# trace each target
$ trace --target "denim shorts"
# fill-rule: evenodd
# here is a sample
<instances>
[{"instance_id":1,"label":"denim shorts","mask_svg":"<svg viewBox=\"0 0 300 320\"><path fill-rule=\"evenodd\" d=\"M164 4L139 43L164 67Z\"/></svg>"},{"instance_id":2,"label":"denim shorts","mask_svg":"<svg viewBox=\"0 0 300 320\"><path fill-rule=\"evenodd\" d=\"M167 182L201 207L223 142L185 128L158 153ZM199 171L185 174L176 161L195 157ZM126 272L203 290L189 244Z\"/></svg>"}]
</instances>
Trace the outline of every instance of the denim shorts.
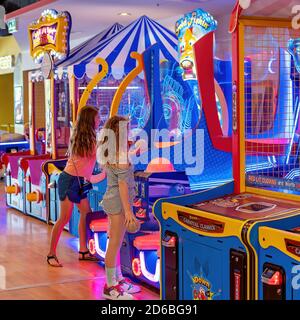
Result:
<instances>
[{"instance_id":1,"label":"denim shorts","mask_svg":"<svg viewBox=\"0 0 300 320\"><path fill-rule=\"evenodd\" d=\"M58 181L58 192L60 201L66 200L65 199L67 195L69 197L68 198L71 202L76 203L80 203L81 200L87 198L87 194L79 194L80 188L79 182L77 176L73 176L63 171L60 175ZM79 177L80 183L82 186L84 183L84 179L83 177Z\"/></svg>"}]
</instances>

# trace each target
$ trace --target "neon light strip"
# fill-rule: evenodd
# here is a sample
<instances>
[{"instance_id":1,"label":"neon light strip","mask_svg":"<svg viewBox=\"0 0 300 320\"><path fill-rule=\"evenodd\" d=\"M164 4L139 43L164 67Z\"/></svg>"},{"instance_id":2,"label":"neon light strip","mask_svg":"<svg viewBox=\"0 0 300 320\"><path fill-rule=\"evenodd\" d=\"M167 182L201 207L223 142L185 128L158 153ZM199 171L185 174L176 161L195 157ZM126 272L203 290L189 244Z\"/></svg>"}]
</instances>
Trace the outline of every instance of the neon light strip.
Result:
<instances>
[{"instance_id":1,"label":"neon light strip","mask_svg":"<svg viewBox=\"0 0 300 320\"><path fill-rule=\"evenodd\" d=\"M158 282L160 278L160 260L158 257L156 263L155 274L153 274L147 270L145 260L145 256L143 251L140 251L139 256L140 261L141 265L141 269L143 276L147 279L152 282ZM95 249L97 253L100 257L105 258L105 256L106 252L101 249L100 250L98 235L97 237L97 233L94 233ZM107 239L106 248L107 248L109 240L110 239Z\"/></svg>"},{"instance_id":2,"label":"neon light strip","mask_svg":"<svg viewBox=\"0 0 300 320\"><path fill-rule=\"evenodd\" d=\"M99 233L94 233L95 249L97 253L100 257L105 258L106 252L107 251L103 251L100 247L99 244L99 240L97 234ZM109 239L107 239L106 246L107 249L108 245Z\"/></svg>"},{"instance_id":3,"label":"neon light strip","mask_svg":"<svg viewBox=\"0 0 300 320\"><path fill-rule=\"evenodd\" d=\"M147 269L146 267L145 260L145 256L143 251L140 251L139 256L140 260L141 268L142 273L145 278L152 282L158 282L160 278L160 260L161 259L157 258L156 265L155 274L150 273Z\"/></svg>"},{"instance_id":4,"label":"neon light strip","mask_svg":"<svg viewBox=\"0 0 300 320\"><path fill-rule=\"evenodd\" d=\"M212 182L200 183L194 184L191 188L192 192L193 190L204 189L211 188L215 186L219 186L219 185L227 183L233 181L230 179L228 180L217 180Z\"/></svg>"},{"instance_id":5,"label":"neon light strip","mask_svg":"<svg viewBox=\"0 0 300 320\"><path fill-rule=\"evenodd\" d=\"M120 87L94 87L93 90L116 90ZM129 87L131 86L125 88L127 89L136 90L141 88L136 86L134 87ZM81 90L85 90L87 88L83 86L82 86L77 89Z\"/></svg>"},{"instance_id":6,"label":"neon light strip","mask_svg":"<svg viewBox=\"0 0 300 320\"><path fill-rule=\"evenodd\" d=\"M189 185L189 184L188 180L177 180L171 179L155 178L150 178L149 181L152 182L169 183L167 184L176 183L184 185L183 184Z\"/></svg>"},{"instance_id":7,"label":"neon light strip","mask_svg":"<svg viewBox=\"0 0 300 320\"><path fill-rule=\"evenodd\" d=\"M28 142L26 141L22 141L24 142L0 142L0 146L5 145L15 145L24 144L28 144Z\"/></svg>"},{"instance_id":8,"label":"neon light strip","mask_svg":"<svg viewBox=\"0 0 300 320\"><path fill-rule=\"evenodd\" d=\"M264 169L277 167L277 165L271 164L268 162L267 163L263 163L250 165L246 166L246 172L248 172L254 170L259 170Z\"/></svg>"},{"instance_id":9,"label":"neon light strip","mask_svg":"<svg viewBox=\"0 0 300 320\"><path fill-rule=\"evenodd\" d=\"M292 179L296 177L300 176L300 170L298 169L294 169L292 170L283 178L288 179Z\"/></svg>"}]
</instances>

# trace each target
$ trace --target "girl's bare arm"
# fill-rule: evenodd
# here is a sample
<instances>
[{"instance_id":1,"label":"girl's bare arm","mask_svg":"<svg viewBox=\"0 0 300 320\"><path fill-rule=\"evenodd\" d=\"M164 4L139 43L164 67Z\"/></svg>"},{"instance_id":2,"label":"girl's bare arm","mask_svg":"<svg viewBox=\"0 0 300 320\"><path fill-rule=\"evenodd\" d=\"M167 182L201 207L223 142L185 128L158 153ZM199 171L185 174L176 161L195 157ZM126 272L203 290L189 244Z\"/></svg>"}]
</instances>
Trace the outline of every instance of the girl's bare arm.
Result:
<instances>
[{"instance_id":1,"label":"girl's bare arm","mask_svg":"<svg viewBox=\"0 0 300 320\"><path fill-rule=\"evenodd\" d=\"M119 183L119 188L120 196L123 208L125 215L125 224L127 224L131 222L132 220L136 220L136 219L132 211L131 204L130 206L129 199L129 194L128 185L126 181L124 180L120 180Z\"/></svg>"},{"instance_id":2,"label":"girl's bare arm","mask_svg":"<svg viewBox=\"0 0 300 320\"><path fill-rule=\"evenodd\" d=\"M92 175L90 179L90 182L93 183L97 183L102 181L106 178L106 174L105 171L102 172L96 175Z\"/></svg>"}]
</instances>

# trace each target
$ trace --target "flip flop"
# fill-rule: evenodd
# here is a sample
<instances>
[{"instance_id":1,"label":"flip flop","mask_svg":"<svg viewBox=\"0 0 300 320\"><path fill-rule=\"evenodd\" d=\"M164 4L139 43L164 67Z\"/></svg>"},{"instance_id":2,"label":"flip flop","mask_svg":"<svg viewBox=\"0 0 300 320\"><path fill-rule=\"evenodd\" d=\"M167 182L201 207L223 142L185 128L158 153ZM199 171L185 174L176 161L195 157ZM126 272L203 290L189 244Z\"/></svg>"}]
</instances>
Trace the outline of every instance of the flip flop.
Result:
<instances>
[{"instance_id":1,"label":"flip flop","mask_svg":"<svg viewBox=\"0 0 300 320\"><path fill-rule=\"evenodd\" d=\"M86 252L79 251L79 255L80 254L83 256L78 258L80 259L78 260L83 261L91 261L96 262L100 261L100 259L92 255L91 255L89 251L84 251Z\"/></svg>"},{"instance_id":2,"label":"flip flop","mask_svg":"<svg viewBox=\"0 0 300 320\"><path fill-rule=\"evenodd\" d=\"M63 266L59 261L56 255L51 255L53 256L47 256L47 262L50 266L55 267L63 267ZM51 260L55 260L56 264L51 263Z\"/></svg>"}]
</instances>

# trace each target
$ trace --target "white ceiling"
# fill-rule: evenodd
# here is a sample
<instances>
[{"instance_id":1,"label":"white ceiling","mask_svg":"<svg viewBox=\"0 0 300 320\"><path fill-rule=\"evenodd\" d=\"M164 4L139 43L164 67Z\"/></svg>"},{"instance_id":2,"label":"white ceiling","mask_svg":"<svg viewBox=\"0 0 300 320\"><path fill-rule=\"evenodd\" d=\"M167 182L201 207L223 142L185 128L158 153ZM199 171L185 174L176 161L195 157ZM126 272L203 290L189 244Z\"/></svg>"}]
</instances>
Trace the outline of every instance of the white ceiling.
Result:
<instances>
[{"instance_id":1,"label":"white ceiling","mask_svg":"<svg viewBox=\"0 0 300 320\"><path fill-rule=\"evenodd\" d=\"M72 17L71 47L75 46L85 39L103 30L107 27L116 22L126 25L143 15L146 15L153 19L157 20L168 28L174 31L174 26L177 19L185 13L197 8L201 8L206 10L216 17L230 16L229 15L235 3L235 0L84 0L58 0L51 3L44 7L30 11L18 16L19 31L14 35L20 47L21 51L28 51L28 45L27 27L29 23L38 18L42 11L47 8L55 9L59 11L69 11ZM131 16L119 16L119 12L130 12Z\"/></svg>"}]
</instances>

